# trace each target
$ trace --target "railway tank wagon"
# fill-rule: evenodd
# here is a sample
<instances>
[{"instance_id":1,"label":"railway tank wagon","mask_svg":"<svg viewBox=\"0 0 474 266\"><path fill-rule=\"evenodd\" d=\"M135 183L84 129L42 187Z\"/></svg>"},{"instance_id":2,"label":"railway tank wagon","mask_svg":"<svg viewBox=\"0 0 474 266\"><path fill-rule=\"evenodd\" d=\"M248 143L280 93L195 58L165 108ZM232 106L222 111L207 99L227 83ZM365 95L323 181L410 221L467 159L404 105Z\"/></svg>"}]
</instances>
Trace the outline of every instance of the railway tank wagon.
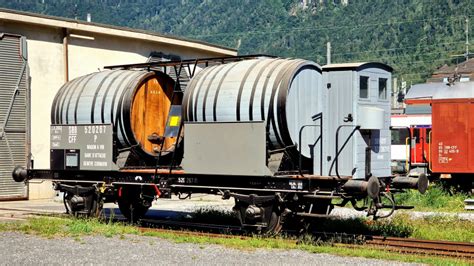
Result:
<instances>
[{"instance_id":1,"label":"railway tank wagon","mask_svg":"<svg viewBox=\"0 0 474 266\"><path fill-rule=\"evenodd\" d=\"M252 55L244 56L159 62L108 67L109 70L84 76L65 84L58 94L52 108L51 145L51 170L15 168L12 177L19 182L32 179L52 179L56 189L65 192L65 205L70 213L92 215L99 212L104 202L117 202L122 213L133 222L143 217L155 198L169 198L174 194L184 199L195 193L219 194L224 199L235 199L235 210L243 226L260 228L268 232L278 232L288 217L328 217L338 198L338 207L349 203L377 218L379 209L390 208L389 215L398 208L391 193L410 188L418 188L422 193L427 188L426 180L407 177L392 177L384 172L390 164L389 151L381 149L388 127L386 121L389 111L355 101L349 105L332 105L334 100L359 93L357 71L347 73L352 79L344 86L337 85L337 78L326 76L331 72L308 60L275 58L269 56ZM184 70L192 79L182 91L179 78ZM353 133L338 136L337 130L350 124ZM173 81L166 74L168 69L174 69L177 79ZM358 199L369 198L366 206L355 206ZM390 87L384 87L384 92L389 95ZM385 81L390 85L390 74ZM203 69L196 74L198 67Z\"/></svg>"}]
</instances>

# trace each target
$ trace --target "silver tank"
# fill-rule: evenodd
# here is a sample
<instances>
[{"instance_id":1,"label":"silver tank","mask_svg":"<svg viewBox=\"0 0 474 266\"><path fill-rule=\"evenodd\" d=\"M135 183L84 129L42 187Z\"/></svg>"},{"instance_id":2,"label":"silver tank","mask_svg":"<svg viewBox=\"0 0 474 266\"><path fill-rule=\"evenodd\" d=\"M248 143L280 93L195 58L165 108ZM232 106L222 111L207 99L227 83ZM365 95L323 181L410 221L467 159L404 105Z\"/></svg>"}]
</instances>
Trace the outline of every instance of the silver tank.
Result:
<instances>
[{"instance_id":1,"label":"silver tank","mask_svg":"<svg viewBox=\"0 0 474 266\"><path fill-rule=\"evenodd\" d=\"M186 89L183 101L183 115L184 121L207 122L266 121L270 144L270 149L278 149L294 145L298 146L298 136L301 126L314 123L310 117L322 111L320 92L322 85L321 67L314 62L299 59L260 58L208 67L202 70L192 79ZM316 131L320 131L314 129L304 130L302 145L302 154L309 158L310 152L307 144L314 143Z\"/></svg>"}]
</instances>

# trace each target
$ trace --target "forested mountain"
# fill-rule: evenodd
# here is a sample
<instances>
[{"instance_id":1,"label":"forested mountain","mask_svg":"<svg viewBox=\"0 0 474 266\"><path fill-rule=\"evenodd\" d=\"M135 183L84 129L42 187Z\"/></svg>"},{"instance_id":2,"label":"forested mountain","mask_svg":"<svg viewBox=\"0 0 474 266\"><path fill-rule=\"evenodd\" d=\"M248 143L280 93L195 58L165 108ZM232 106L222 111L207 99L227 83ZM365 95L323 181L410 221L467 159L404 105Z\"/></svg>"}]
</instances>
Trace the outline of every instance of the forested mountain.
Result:
<instances>
[{"instance_id":1,"label":"forested mountain","mask_svg":"<svg viewBox=\"0 0 474 266\"><path fill-rule=\"evenodd\" d=\"M397 76L411 82L422 82L438 67L446 63L455 63L465 58L452 56L463 53L465 49L465 20L470 17L470 28L473 29L474 0L297 0L129 0L0 0L0 7L85 20L87 12L91 14L93 22L97 22L142 29L168 34L202 40L238 49L239 54L264 53L289 57L300 57L314 60L322 65L326 63L326 42L332 42L332 62L366 61L371 60L388 63L395 68Z\"/></svg>"}]
</instances>

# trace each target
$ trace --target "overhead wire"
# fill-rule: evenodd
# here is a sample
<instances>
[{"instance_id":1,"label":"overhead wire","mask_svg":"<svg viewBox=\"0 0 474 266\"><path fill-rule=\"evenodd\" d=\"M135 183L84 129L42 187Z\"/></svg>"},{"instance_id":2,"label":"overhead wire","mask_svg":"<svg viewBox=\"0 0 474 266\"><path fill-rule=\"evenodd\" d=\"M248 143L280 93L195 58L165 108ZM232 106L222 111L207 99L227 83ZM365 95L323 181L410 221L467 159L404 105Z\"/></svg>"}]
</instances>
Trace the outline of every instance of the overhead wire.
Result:
<instances>
[{"instance_id":1,"label":"overhead wire","mask_svg":"<svg viewBox=\"0 0 474 266\"><path fill-rule=\"evenodd\" d=\"M474 15L468 15L460 16L456 15L452 15L447 18L434 18L415 20L401 20L379 23L370 23L355 25L328 26L324 27L317 26L305 27L298 27L289 29L267 30L257 30L241 32L236 32L232 33L228 32L216 33L205 34L195 35L187 35L187 37L197 38L208 37L212 37L235 36L245 34L266 34L285 33L290 32L311 31L334 30L342 29L346 28L355 29L367 27L380 26L387 25L391 26L411 23L428 22L442 20L446 22L459 20L459 22L463 22L466 17L469 18L474 17Z\"/></svg>"},{"instance_id":2,"label":"overhead wire","mask_svg":"<svg viewBox=\"0 0 474 266\"><path fill-rule=\"evenodd\" d=\"M233 36L240 37L237 35L248 34L268 34L279 33L305 31L309 30L314 31L329 30L346 28L357 29L357 28L370 27L387 25L391 26L412 23L429 22L441 20L446 21L444 22L454 21L462 23L465 18L473 17L473 15L465 15L461 16L457 15L452 15L447 18L445 17L421 19L413 19L401 20L377 23L369 23L356 25L336 26L316 27L312 26L308 27L303 27L287 29L269 30L260 30L243 32L229 33L215 33L211 34L191 35L188 36L192 37L210 37L229 36ZM346 52L341 54L349 55L360 54L372 52L394 51L412 48L419 48L431 46L432 45L421 45L423 46L400 47L367 51ZM452 44L448 42L447 43L443 43L431 44L437 47L443 45ZM318 55L326 53L324 50L317 50ZM332 55L338 55L342 53L337 53Z\"/></svg>"},{"instance_id":3,"label":"overhead wire","mask_svg":"<svg viewBox=\"0 0 474 266\"><path fill-rule=\"evenodd\" d=\"M363 28L386 26L392 27L407 24L428 23L442 20L446 23L463 23L465 18L470 18L474 16L469 14L463 15L453 15L446 17L438 17L422 19L411 19L374 23L368 23L356 25L345 25L315 26L299 27L288 29L265 29L242 32L233 32L235 33L224 32L211 34L187 35L194 38L213 37L223 37L227 36L240 38L251 35L266 34L280 34L292 32L318 32L326 30L336 30L349 28L355 30ZM334 53L332 54L333 60L340 58L343 60L346 56L355 56L355 58L361 57L365 60L370 61L374 60L381 61L391 61L405 57L414 57L403 52L409 49L438 49L441 51L428 52L423 52L416 57L438 54L442 54L454 48L462 48L457 46L464 45L464 39L458 41L448 42L427 44L411 46L397 47L393 47L384 49L357 51ZM452 57L446 57L442 58L431 59L410 61L410 65L417 65L436 62L446 62L453 59ZM320 58L324 56L326 51L321 48L310 54L303 54L296 52L292 53L292 56L302 57L307 58L316 56ZM364 58L363 54L372 54L375 53L384 54L376 58ZM431 73L418 73L404 74L407 75L422 75ZM455 47L445 47L452 44ZM402 51L402 53L397 53L398 51ZM396 54L389 54L395 52Z\"/></svg>"},{"instance_id":4,"label":"overhead wire","mask_svg":"<svg viewBox=\"0 0 474 266\"><path fill-rule=\"evenodd\" d=\"M394 54L396 55L384 54L383 56L373 57L365 58L367 57L354 57L356 58L360 58L363 60L371 61L375 60L380 61L390 61L393 59L399 59L405 57L415 57L414 55L404 53L402 54ZM332 60L335 61L339 61L336 59L341 59L343 60L347 57L343 55L359 54L359 55L363 53L361 53L342 53L338 54L332 54ZM447 57L443 59L424 60L410 61L411 64L419 62L445 61L451 59L455 59L452 57ZM316 56L321 55L317 53L306 54L296 53L295 52L294 56L306 58L313 58ZM418 55L416 55L416 57L438 54L443 54L443 51L436 51L432 52L424 52ZM459 44L463 44L460 41ZM367 52L371 54L373 53Z\"/></svg>"}]
</instances>

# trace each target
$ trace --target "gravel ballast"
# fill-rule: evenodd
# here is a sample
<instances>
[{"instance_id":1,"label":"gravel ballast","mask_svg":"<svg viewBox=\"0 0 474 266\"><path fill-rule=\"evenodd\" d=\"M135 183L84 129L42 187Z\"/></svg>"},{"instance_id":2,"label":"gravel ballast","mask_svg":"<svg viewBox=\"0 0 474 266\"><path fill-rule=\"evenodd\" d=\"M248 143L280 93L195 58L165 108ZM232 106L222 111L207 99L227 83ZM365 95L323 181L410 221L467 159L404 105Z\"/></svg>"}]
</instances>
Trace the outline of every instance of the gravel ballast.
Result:
<instances>
[{"instance_id":1,"label":"gravel ballast","mask_svg":"<svg viewBox=\"0 0 474 266\"><path fill-rule=\"evenodd\" d=\"M117 237L109 238L101 236L89 236L78 239L68 238L60 238L50 239L14 232L0 232L0 265L82 265L86 264L103 265L115 265L134 264L143 265L147 264L160 265L276 265L410 265L391 261L349 257L326 254L316 254L295 250L260 249L252 251L244 251L215 245L180 244L154 237L132 236L127 236L123 239Z\"/></svg>"}]
</instances>

